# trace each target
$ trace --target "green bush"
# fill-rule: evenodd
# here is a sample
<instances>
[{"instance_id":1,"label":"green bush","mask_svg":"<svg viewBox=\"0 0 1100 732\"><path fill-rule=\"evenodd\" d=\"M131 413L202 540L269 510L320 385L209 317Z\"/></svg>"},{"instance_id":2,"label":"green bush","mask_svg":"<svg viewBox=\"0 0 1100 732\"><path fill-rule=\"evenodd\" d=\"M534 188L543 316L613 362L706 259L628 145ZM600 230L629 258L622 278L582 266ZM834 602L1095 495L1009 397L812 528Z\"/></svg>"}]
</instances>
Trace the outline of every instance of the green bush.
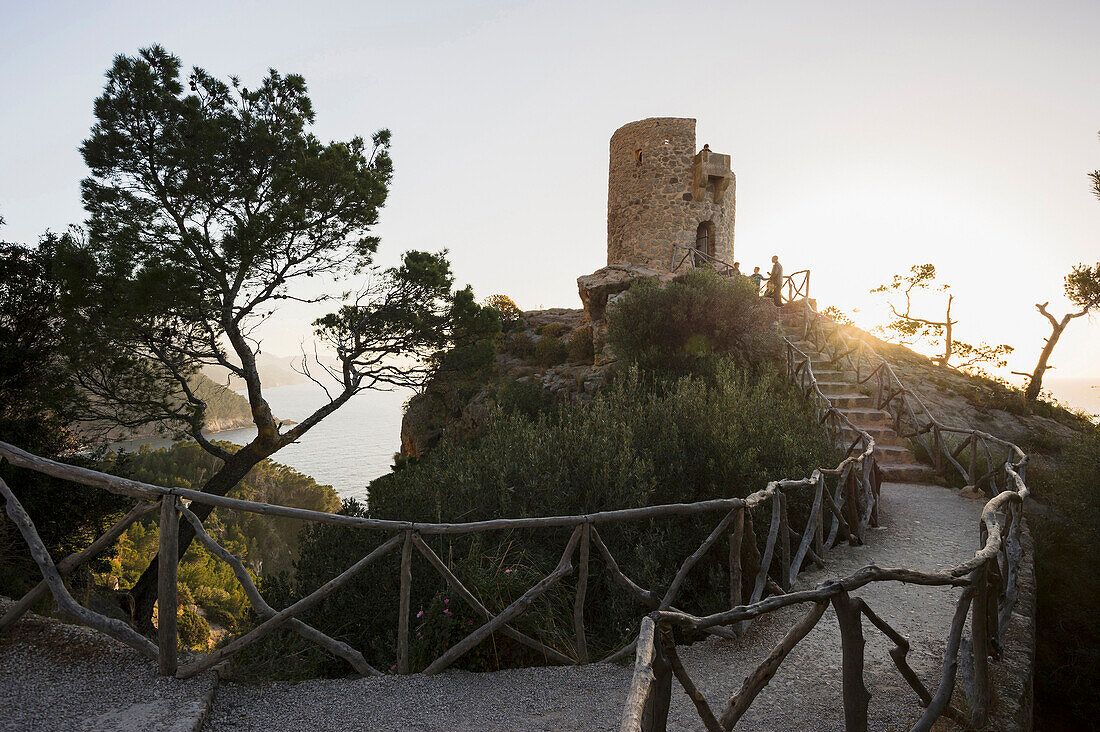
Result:
<instances>
[{"instance_id":1,"label":"green bush","mask_svg":"<svg viewBox=\"0 0 1100 732\"><path fill-rule=\"evenodd\" d=\"M567 359L567 353L565 344L557 337L544 335L535 345L534 356L535 362L544 367L549 367L561 364Z\"/></svg>"},{"instance_id":2,"label":"green bush","mask_svg":"<svg viewBox=\"0 0 1100 732\"><path fill-rule=\"evenodd\" d=\"M695 269L663 287L653 280L637 282L608 312L610 344L623 362L637 364L654 375L673 378L690 374L713 375L721 362L728 357L741 366L755 366L771 360L778 354L779 340L772 306L757 295L751 285L742 278L724 279L709 269Z\"/></svg>"},{"instance_id":3,"label":"green bush","mask_svg":"<svg viewBox=\"0 0 1100 732\"><path fill-rule=\"evenodd\" d=\"M1100 577L1095 570L1095 552L1100 542L1100 430L1093 426L1064 448L1061 466L1053 471L1028 470L1028 484L1036 495L1050 500L1048 511L1029 513L1029 521L1034 535L1037 590L1036 657L1035 681L1036 717L1046 729L1087 729L1100 717L1100 699L1095 692L1100 680L1100 625L1096 620L1096 609L1100 604Z\"/></svg>"},{"instance_id":4,"label":"green bush","mask_svg":"<svg viewBox=\"0 0 1100 732\"><path fill-rule=\"evenodd\" d=\"M421 461L371 483L369 508L348 500L342 512L348 515L421 521L471 521L491 518L575 514L628 507L748 495L778 476L807 476L814 467L836 462L823 433L794 388L774 369L739 370L728 363L717 366L714 379L684 378L654 386L634 369L621 374L587 403L568 401L534 415L514 407L496 409L478 439L444 439ZM466 536L429 536L425 540L477 597L495 614L556 565L568 536L568 528L495 532ZM361 649L372 664L388 670L396 647L399 551L375 563L309 613L306 622ZM647 587L666 588L683 559L697 547L721 517L713 516L601 525L600 533L627 575ZM412 654L415 671L483 621L459 603L436 572L414 552L411 598L414 611ZM294 582L282 585L271 604L284 607L344 570L387 538L376 533L314 524L303 531ZM627 642L645 609L614 585L594 551L585 618L590 652L596 658ZM568 578L536 603L514 623L520 630L565 653L572 652L572 597L576 578ZM718 549L704 557L689 576L677 604L693 611L712 612L728 605L727 559ZM346 674L344 663L312 651L288 634L279 634L240 661L256 660L283 677L292 672L284 661L288 654L302 661L295 674ZM461 659L457 667L475 670L543 663L540 655L499 635ZM768 525L767 509L758 512L759 526ZM792 513L803 509L792 499Z\"/></svg>"},{"instance_id":5,"label":"green bush","mask_svg":"<svg viewBox=\"0 0 1100 732\"><path fill-rule=\"evenodd\" d=\"M535 346L531 337L526 332L515 332L508 338L506 348L509 353L516 357L527 361L533 357L535 350Z\"/></svg>"},{"instance_id":6,"label":"green bush","mask_svg":"<svg viewBox=\"0 0 1100 732\"><path fill-rule=\"evenodd\" d=\"M188 605L180 604L177 618L178 628L178 643L181 649L188 650L200 650L204 651L208 648L210 640L210 627L206 620Z\"/></svg>"},{"instance_id":7,"label":"green bush","mask_svg":"<svg viewBox=\"0 0 1100 732\"><path fill-rule=\"evenodd\" d=\"M504 331L522 329L523 323L523 314L521 310L509 296L502 294L498 294L487 297L484 304L497 310Z\"/></svg>"},{"instance_id":8,"label":"green bush","mask_svg":"<svg viewBox=\"0 0 1100 732\"><path fill-rule=\"evenodd\" d=\"M589 364L593 362L594 358L594 348L591 330L587 328L575 330L571 335L568 341L567 350L569 360L578 363L584 363Z\"/></svg>"},{"instance_id":9,"label":"green bush","mask_svg":"<svg viewBox=\"0 0 1100 732\"><path fill-rule=\"evenodd\" d=\"M558 406L562 400L534 379L519 380L513 379L504 383L498 391L497 396L497 403L503 412L516 412L532 419L537 418L539 414L548 412Z\"/></svg>"},{"instance_id":10,"label":"green bush","mask_svg":"<svg viewBox=\"0 0 1100 732\"><path fill-rule=\"evenodd\" d=\"M570 327L563 323L550 323L538 329L538 333L544 337L559 338L569 331Z\"/></svg>"}]
</instances>

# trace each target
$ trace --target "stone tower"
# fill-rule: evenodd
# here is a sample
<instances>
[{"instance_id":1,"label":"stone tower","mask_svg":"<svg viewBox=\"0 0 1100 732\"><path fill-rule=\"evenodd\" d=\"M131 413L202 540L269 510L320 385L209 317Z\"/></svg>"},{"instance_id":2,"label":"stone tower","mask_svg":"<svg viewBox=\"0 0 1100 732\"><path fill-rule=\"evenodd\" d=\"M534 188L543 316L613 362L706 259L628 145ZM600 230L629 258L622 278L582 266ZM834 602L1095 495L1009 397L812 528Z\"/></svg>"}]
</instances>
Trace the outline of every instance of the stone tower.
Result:
<instances>
[{"instance_id":1,"label":"stone tower","mask_svg":"<svg viewBox=\"0 0 1100 732\"><path fill-rule=\"evenodd\" d=\"M730 167L730 157L704 149L696 152L695 118L652 118L625 124L611 136L608 193L608 264L633 264L668 273L686 256L688 267L692 260L689 249L694 248L718 260L732 264L735 208L735 179Z\"/></svg>"}]
</instances>

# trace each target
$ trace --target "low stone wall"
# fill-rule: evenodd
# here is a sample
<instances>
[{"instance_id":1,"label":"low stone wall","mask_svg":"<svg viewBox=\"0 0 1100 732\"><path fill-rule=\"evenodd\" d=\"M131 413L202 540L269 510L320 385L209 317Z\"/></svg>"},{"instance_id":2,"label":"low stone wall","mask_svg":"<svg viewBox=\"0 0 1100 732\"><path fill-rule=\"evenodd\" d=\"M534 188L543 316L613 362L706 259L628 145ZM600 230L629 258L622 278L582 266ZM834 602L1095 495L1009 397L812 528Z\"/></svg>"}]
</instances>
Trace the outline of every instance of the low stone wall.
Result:
<instances>
[{"instance_id":1,"label":"low stone wall","mask_svg":"<svg viewBox=\"0 0 1100 732\"><path fill-rule=\"evenodd\" d=\"M1034 698L1033 689L1036 634L1036 590L1033 542L1026 519L1021 522L1021 542L1023 550L1018 576L1018 594L1006 633L1002 660L991 665L993 694L990 722L986 729L1008 732L1030 732L1033 728L1033 716Z\"/></svg>"}]
</instances>

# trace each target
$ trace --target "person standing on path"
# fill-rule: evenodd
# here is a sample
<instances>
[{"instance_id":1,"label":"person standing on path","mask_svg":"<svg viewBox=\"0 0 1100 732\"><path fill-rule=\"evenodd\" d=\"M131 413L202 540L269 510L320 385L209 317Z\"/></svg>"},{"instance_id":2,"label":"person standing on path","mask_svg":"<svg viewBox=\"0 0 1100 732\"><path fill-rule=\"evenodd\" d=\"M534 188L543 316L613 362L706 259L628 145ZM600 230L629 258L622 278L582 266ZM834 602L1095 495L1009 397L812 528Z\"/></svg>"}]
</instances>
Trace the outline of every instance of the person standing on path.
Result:
<instances>
[{"instance_id":1,"label":"person standing on path","mask_svg":"<svg viewBox=\"0 0 1100 732\"><path fill-rule=\"evenodd\" d=\"M761 286L764 280L764 276L760 272L760 267L756 266L753 273L747 278L752 281L754 287L757 294L760 293Z\"/></svg>"},{"instance_id":2,"label":"person standing on path","mask_svg":"<svg viewBox=\"0 0 1100 732\"><path fill-rule=\"evenodd\" d=\"M768 281L766 296L772 299L777 307L782 306L782 300L781 296L782 290L783 269L776 254L772 256L772 267Z\"/></svg>"}]
</instances>

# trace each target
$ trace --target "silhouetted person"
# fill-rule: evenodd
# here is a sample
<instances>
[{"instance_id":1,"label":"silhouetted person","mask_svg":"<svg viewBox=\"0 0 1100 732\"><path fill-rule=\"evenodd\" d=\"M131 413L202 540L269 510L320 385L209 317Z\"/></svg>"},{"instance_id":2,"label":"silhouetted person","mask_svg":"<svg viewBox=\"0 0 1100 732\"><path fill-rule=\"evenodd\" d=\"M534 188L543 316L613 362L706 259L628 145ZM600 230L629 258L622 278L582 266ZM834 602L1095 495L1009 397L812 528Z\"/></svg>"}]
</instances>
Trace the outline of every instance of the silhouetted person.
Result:
<instances>
[{"instance_id":1,"label":"silhouetted person","mask_svg":"<svg viewBox=\"0 0 1100 732\"><path fill-rule=\"evenodd\" d=\"M772 266L765 296L771 298L777 307L782 306L782 290L783 270L782 266L779 262L777 254L772 257Z\"/></svg>"}]
</instances>

